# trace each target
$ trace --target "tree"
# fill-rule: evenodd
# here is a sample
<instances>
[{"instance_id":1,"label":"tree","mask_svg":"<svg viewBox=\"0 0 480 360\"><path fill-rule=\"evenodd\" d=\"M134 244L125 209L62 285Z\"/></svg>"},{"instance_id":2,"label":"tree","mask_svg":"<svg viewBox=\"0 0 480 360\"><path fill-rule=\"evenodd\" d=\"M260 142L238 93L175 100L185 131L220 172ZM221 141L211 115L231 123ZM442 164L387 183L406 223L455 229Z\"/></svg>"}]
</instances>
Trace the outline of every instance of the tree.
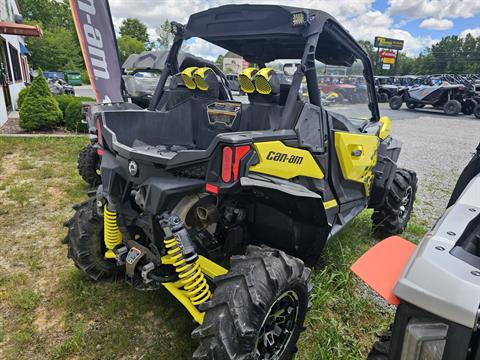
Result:
<instances>
[{"instance_id":1,"label":"tree","mask_svg":"<svg viewBox=\"0 0 480 360\"><path fill-rule=\"evenodd\" d=\"M160 27L156 29L156 34L157 32L158 37L157 39L158 47L162 49L168 49L171 45L173 41L174 37L174 34L170 31L172 30L171 26L171 22L167 19Z\"/></svg>"},{"instance_id":2,"label":"tree","mask_svg":"<svg viewBox=\"0 0 480 360\"><path fill-rule=\"evenodd\" d=\"M26 38L26 44L31 54L30 63L33 68L41 68L53 71L59 71L76 69L80 69L84 68L84 63L80 47L76 41L76 33L63 28L56 28L54 29L45 29L43 38L38 38L30 37Z\"/></svg>"},{"instance_id":3,"label":"tree","mask_svg":"<svg viewBox=\"0 0 480 360\"><path fill-rule=\"evenodd\" d=\"M20 0L18 1L21 13L27 21L33 21L41 23L43 29L65 28L74 31L74 24L68 0Z\"/></svg>"},{"instance_id":4,"label":"tree","mask_svg":"<svg viewBox=\"0 0 480 360\"><path fill-rule=\"evenodd\" d=\"M57 102L49 90L47 82L41 69L39 69L38 76L34 79L26 96L21 106L20 113L20 127L26 130L38 130L51 128L57 126L62 121L63 115Z\"/></svg>"},{"instance_id":5,"label":"tree","mask_svg":"<svg viewBox=\"0 0 480 360\"><path fill-rule=\"evenodd\" d=\"M360 45L367 53L373 66L375 66L377 61L377 53L373 45L370 41L366 40L360 40L359 43Z\"/></svg>"},{"instance_id":6,"label":"tree","mask_svg":"<svg viewBox=\"0 0 480 360\"><path fill-rule=\"evenodd\" d=\"M139 20L135 18L127 18L122 21L119 30L121 37L127 36L136 39L144 44L149 42L149 38L146 25Z\"/></svg>"},{"instance_id":7,"label":"tree","mask_svg":"<svg viewBox=\"0 0 480 360\"><path fill-rule=\"evenodd\" d=\"M117 39L120 54L121 62L123 62L127 59L129 55L133 54L137 54L143 52L145 49L145 44L136 39L129 36L123 36Z\"/></svg>"},{"instance_id":8,"label":"tree","mask_svg":"<svg viewBox=\"0 0 480 360\"><path fill-rule=\"evenodd\" d=\"M223 63L224 57L223 55L218 55L217 59L216 59L215 63L221 68L223 67Z\"/></svg>"}]
</instances>

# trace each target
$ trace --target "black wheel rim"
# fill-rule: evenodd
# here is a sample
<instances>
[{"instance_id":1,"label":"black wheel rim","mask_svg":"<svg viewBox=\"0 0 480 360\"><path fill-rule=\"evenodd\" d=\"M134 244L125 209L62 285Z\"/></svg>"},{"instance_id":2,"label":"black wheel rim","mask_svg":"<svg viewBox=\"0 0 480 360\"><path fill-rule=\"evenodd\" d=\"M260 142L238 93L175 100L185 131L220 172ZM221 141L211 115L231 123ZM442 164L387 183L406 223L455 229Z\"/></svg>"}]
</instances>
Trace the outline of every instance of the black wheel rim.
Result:
<instances>
[{"instance_id":1,"label":"black wheel rim","mask_svg":"<svg viewBox=\"0 0 480 360\"><path fill-rule=\"evenodd\" d=\"M299 312L299 302L297 294L291 290L281 295L273 304L267 314L260 329L253 355L255 359L259 360L268 359L279 359L286 349L294 332Z\"/></svg>"},{"instance_id":2,"label":"black wheel rim","mask_svg":"<svg viewBox=\"0 0 480 360\"><path fill-rule=\"evenodd\" d=\"M400 217L403 223L408 217L411 209L413 195L413 191L412 187L408 187L404 197L403 196L400 208Z\"/></svg>"}]
</instances>

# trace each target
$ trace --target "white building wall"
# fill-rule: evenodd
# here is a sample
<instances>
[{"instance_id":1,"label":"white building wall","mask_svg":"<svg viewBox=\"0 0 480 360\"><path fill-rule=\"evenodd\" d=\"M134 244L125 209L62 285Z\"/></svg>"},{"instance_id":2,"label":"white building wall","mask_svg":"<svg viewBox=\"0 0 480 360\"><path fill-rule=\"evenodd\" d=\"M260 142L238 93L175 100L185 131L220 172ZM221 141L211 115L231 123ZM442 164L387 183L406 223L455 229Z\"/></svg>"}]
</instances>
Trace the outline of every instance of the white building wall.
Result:
<instances>
[{"instance_id":1,"label":"white building wall","mask_svg":"<svg viewBox=\"0 0 480 360\"><path fill-rule=\"evenodd\" d=\"M3 89L4 88L0 87L0 126L1 126L7 121L8 117L3 91Z\"/></svg>"},{"instance_id":2,"label":"white building wall","mask_svg":"<svg viewBox=\"0 0 480 360\"><path fill-rule=\"evenodd\" d=\"M14 22L14 16L15 14L19 15L19 11L15 0L0 0L0 20L5 21ZM2 34L1 36L7 43L8 63L12 76L14 73L12 63L8 49L8 45L11 44L17 51L20 56L20 42L24 43L23 37L14 35L8 35ZM12 101L13 111L17 110L17 101L20 90L25 87L23 80L17 80L12 79L12 83L9 84L10 94ZM7 119L7 113L3 90L0 86L1 93L0 94L0 127Z\"/></svg>"}]
</instances>

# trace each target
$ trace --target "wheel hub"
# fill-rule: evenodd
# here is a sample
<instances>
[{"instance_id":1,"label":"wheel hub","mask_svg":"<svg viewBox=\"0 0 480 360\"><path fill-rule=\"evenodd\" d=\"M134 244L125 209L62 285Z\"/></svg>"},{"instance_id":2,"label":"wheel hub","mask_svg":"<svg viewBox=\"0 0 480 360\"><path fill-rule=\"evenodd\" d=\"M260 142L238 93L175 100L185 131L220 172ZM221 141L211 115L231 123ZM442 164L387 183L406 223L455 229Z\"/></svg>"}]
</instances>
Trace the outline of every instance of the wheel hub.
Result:
<instances>
[{"instance_id":1,"label":"wheel hub","mask_svg":"<svg viewBox=\"0 0 480 360\"><path fill-rule=\"evenodd\" d=\"M401 218L403 222L407 217L408 216L412 201L412 197L413 191L411 187L408 187L408 188L405 195L402 199L401 205L400 208L400 218Z\"/></svg>"},{"instance_id":2,"label":"wheel hub","mask_svg":"<svg viewBox=\"0 0 480 360\"><path fill-rule=\"evenodd\" d=\"M293 291L287 291L276 300L271 307L264 320L258 336L254 354L254 359L278 359L285 350L294 331L299 310L299 303L297 294Z\"/></svg>"}]
</instances>

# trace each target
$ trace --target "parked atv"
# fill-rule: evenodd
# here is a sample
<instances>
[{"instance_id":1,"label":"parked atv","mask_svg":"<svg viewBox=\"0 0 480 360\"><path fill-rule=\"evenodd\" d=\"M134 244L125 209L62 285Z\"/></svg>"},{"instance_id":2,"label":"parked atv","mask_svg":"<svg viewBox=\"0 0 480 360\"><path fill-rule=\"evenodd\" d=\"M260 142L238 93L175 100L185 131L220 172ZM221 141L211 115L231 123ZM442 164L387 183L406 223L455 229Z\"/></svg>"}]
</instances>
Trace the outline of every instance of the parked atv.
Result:
<instances>
[{"instance_id":1,"label":"parked atv","mask_svg":"<svg viewBox=\"0 0 480 360\"><path fill-rule=\"evenodd\" d=\"M430 105L437 109L443 109L446 115L455 116L462 112L467 115L471 115L474 109L477 104L474 100L466 96L466 89L464 85L458 84L450 84L439 79L426 79L424 85L410 87L399 90L399 94L390 99L389 103L391 110L398 110L404 102L409 109L423 108L426 105Z\"/></svg>"},{"instance_id":2,"label":"parked atv","mask_svg":"<svg viewBox=\"0 0 480 360\"><path fill-rule=\"evenodd\" d=\"M371 360L415 360L419 359L440 360L455 360L478 359L480 352L479 315L480 297L480 243L480 144L476 154L460 176L445 213L415 249L414 245L398 237L389 238L378 244L359 259L352 268L363 280L392 304L398 305L393 326L374 346L368 357ZM380 264L390 264L386 268Z\"/></svg>"},{"instance_id":3,"label":"parked atv","mask_svg":"<svg viewBox=\"0 0 480 360\"><path fill-rule=\"evenodd\" d=\"M55 76L50 78L49 78L47 82L48 83L48 87L50 91L53 95L63 95L63 94L75 96L75 92L73 86L68 84L67 82Z\"/></svg>"},{"instance_id":4,"label":"parked atv","mask_svg":"<svg viewBox=\"0 0 480 360\"><path fill-rule=\"evenodd\" d=\"M377 97L379 102L384 103L388 102L394 96L398 95L399 90L399 86L395 85L393 77L383 76L375 76L375 80L377 92Z\"/></svg>"},{"instance_id":5,"label":"parked atv","mask_svg":"<svg viewBox=\"0 0 480 360\"><path fill-rule=\"evenodd\" d=\"M315 264L328 238L334 235L367 207L374 209L373 220L376 231L399 234L406 227L414 202L416 187L416 173L396 167L402 144L390 135L391 120L380 116L376 99L372 67L367 54L346 30L329 14L316 10L270 5L226 5L191 15L187 25L171 23L175 36L156 91L147 110L128 110L101 105L95 118L97 141L103 152L101 166L102 183L93 197L75 207L75 215L66 223L68 255L91 279L112 281L121 277L138 289L155 289L163 286L183 305L199 325L192 337L199 342L193 359L289 359L295 351L309 305L309 266ZM177 54L183 42L196 37L238 54L251 63L262 64L279 59L298 59L301 64L296 70L291 84L282 84L272 67L246 68L240 75L240 87L248 95L249 103L234 102L226 82L209 65L178 63ZM363 63L370 102L371 120L350 119L322 108L315 61L352 66L356 58ZM306 78L309 103L299 99L302 78Z\"/></svg>"}]
</instances>

